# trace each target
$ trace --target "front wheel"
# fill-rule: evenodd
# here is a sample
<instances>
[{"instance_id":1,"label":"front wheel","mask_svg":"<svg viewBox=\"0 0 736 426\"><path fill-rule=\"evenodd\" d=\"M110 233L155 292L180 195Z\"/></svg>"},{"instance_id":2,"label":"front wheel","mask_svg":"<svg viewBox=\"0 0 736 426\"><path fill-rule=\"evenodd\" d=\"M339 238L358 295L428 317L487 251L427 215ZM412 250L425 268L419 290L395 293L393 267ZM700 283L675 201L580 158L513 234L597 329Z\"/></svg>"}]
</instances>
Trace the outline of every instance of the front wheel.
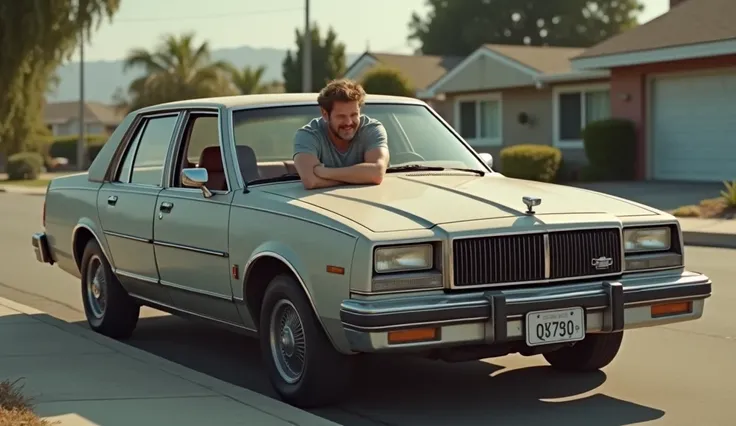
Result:
<instances>
[{"instance_id":1,"label":"front wheel","mask_svg":"<svg viewBox=\"0 0 736 426\"><path fill-rule=\"evenodd\" d=\"M343 396L350 380L352 366L350 357L339 353L333 346L318 322L307 298L297 281L289 275L279 275L272 280L267 289L262 305L259 330L261 351L271 383L286 403L302 408L309 408L337 403Z\"/></svg>"},{"instance_id":2,"label":"front wheel","mask_svg":"<svg viewBox=\"0 0 736 426\"><path fill-rule=\"evenodd\" d=\"M585 339L571 346L562 348L542 355L553 368L565 371L580 371L584 372L598 370L606 366L612 362L616 356L620 348L624 332L617 332L615 333L609 333L591 334L585 337Z\"/></svg>"},{"instance_id":3,"label":"front wheel","mask_svg":"<svg viewBox=\"0 0 736 426\"><path fill-rule=\"evenodd\" d=\"M112 271L112 269L103 252L96 241L92 239L86 245L82 259L81 276L81 290L84 309L88 323L93 330L108 337L119 339L130 337L137 325L141 308L122 286Z\"/></svg>"}]
</instances>

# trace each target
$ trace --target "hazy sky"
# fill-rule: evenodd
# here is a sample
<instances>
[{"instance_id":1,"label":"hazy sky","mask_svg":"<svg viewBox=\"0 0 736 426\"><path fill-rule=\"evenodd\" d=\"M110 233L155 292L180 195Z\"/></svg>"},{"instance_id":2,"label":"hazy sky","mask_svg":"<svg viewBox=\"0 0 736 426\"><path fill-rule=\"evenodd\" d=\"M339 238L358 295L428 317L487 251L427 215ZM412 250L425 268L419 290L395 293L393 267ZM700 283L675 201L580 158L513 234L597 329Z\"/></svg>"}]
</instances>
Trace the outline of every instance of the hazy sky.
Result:
<instances>
[{"instance_id":1,"label":"hazy sky","mask_svg":"<svg viewBox=\"0 0 736 426\"><path fill-rule=\"evenodd\" d=\"M295 27L303 28L304 22L304 0L122 0L120 9L112 22L104 22L85 49L85 60L118 59L126 55L129 49L137 47L151 47L156 44L163 33L180 33L191 30L195 31L200 40L208 40L213 48L234 47L245 45L256 47L295 48ZM311 0L311 22L316 21L321 28L334 27L340 40L346 44L348 52L357 53L364 51L368 42L372 51L403 53L409 53L413 50L406 44L407 24L413 11L425 12L424 0ZM641 21L645 22L668 11L669 0L641 0L646 5Z\"/></svg>"}]
</instances>

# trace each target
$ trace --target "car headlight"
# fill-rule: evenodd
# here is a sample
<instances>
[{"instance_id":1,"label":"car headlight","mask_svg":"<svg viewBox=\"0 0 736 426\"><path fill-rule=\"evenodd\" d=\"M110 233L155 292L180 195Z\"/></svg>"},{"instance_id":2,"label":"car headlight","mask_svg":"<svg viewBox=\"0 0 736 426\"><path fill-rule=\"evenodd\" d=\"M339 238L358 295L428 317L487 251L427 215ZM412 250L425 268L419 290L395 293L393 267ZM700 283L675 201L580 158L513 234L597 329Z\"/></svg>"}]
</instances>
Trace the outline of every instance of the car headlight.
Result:
<instances>
[{"instance_id":1,"label":"car headlight","mask_svg":"<svg viewBox=\"0 0 736 426\"><path fill-rule=\"evenodd\" d=\"M374 263L375 271L379 273L402 272L415 271L429 269L433 267L433 248L431 244L419 244L415 245L410 245L376 248L374 256Z\"/></svg>"},{"instance_id":2,"label":"car headlight","mask_svg":"<svg viewBox=\"0 0 736 426\"><path fill-rule=\"evenodd\" d=\"M669 227L658 227L656 228L637 228L624 230L624 246L626 252L637 252L660 251L670 250L671 244L671 231Z\"/></svg>"}]
</instances>

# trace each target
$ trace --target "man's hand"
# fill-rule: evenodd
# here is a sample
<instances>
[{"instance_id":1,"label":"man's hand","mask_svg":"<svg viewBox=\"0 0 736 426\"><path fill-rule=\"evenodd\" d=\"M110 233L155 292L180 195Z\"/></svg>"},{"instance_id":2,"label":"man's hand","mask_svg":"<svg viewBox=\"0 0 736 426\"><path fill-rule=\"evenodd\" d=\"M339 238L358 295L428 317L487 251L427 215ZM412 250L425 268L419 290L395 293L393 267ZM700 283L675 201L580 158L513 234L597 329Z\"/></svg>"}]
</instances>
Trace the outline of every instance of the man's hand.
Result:
<instances>
[{"instance_id":1,"label":"man's hand","mask_svg":"<svg viewBox=\"0 0 736 426\"><path fill-rule=\"evenodd\" d=\"M318 178L354 184L381 184L389 161L389 153L387 148L383 147L379 147L365 153L363 163L357 164L352 166L339 168L328 168L318 164L314 168L314 173Z\"/></svg>"},{"instance_id":2,"label":"man's hand","mask_svg":"<svg viewBox=\"0 0 736 426\"><path fill-rule=\"evenodd\" d=\"M340 181L325 179L315 175L315 170L320 164L318 157L313 154L305 153L299 153L294 158L294 165L300 177L305 189L313 189L329 187L339 185L344 183Z\"/></svg>"}]
</instances>

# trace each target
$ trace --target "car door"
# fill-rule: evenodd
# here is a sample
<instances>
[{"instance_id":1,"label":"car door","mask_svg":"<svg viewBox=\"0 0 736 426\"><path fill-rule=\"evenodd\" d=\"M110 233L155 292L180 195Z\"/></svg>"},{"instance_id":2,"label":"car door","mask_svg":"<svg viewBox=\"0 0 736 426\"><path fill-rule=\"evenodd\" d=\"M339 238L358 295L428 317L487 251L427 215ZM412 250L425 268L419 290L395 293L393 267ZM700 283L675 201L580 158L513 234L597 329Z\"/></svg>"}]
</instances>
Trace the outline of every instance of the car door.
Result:
<instances>
[{"instance_id":1,"label":"car door","mask_svg":"<svg viewBox=\"0 0 736 426\"><path fill-rule=\"evenodd\" d=\"M230 281L230 269L228 229L231 202L233 195L223 160L217 110L196 110L186 113L182 135L175 148L168 177L168 185L157 195L156 210L156 219L153 226L154 252L162 285L169 287L169 293L175 307L210 319L240 325L241 319L234 304ZM194 166L207 169L209 177L207 186L214 195L206 199L200 189L183 187L180 182L181 169Z\"/></svg>"},{"instance_id":2,"label":"car door","mask_svg":"<svg viewBox=\"0 0 736 426\"><path fill-rule=\"evenodd\" d=\"M124 155L112 181L104 183L98 193L97 204L102 228L108 243L116 273L124 287L133 295L161 303L169 303L168 290L160 285L153 244L153 223L155 216L158 193L163 189L163 174L166 158L178 123L179 113L145 116L140 121L133 135L127 142Z\"/></svg>"}]
</instances>

